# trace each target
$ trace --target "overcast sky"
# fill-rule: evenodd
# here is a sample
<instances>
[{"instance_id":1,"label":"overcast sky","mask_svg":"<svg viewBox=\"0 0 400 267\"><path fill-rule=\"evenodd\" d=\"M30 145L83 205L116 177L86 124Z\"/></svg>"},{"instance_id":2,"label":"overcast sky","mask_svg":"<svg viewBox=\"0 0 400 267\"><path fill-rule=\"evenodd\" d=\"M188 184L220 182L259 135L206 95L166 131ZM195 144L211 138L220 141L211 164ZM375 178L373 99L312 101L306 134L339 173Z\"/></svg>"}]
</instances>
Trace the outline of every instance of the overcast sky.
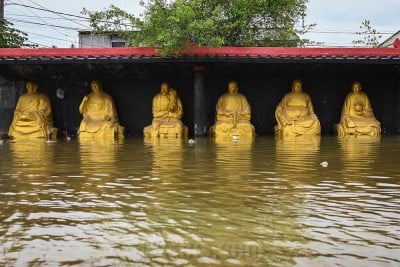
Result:
<instances>
[{"instance_id":1,"label":"overcast sky","mask_svg":"<svg viewBox=\"0 0 400 267\"><path fill-rule=\"evenodd\" d=\"M14 23L14 27L28 33L30 41L38 44L42 47L48 47L54 45L58 47L69 47L73 44L78 46L78 30L88 29L86 20L56 13L58 12L80 16L84 16L80 13L83 7L92 10L101 10L113 4L138 16L142 11L139 0L5 0L5 18ZM310 0L308 4L307 23L317 23L316 27L303 37L319 42L321 42L326 46L352 46L352 40L361 38L356 34L364 18L370 20L372 26L382 34L382 42L400 29L400 0ZM39 9L47 9L54 12L43 11Z\"/></svg>"}]
</instances>

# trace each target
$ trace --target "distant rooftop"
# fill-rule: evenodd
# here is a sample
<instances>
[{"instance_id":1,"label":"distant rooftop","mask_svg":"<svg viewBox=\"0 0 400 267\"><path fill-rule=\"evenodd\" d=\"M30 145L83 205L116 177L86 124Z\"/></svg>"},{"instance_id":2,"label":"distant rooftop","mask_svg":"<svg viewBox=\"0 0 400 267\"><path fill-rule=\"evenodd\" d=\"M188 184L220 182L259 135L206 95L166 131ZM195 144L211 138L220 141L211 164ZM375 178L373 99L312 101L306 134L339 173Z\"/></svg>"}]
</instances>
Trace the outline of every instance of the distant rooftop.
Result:
<instances>
[{"instance_id":1,"label":"distant rooftop","mask_svg":"<svg viewBox=\"0 0 400 267\"><path fill-rule=\"evenodd\" d=\"M303 62L348 63L357 63L400 64L400 48L309 48L265 47L225 47L217 48L199 47L193 48L189 51L183 52L178 56L161 56L157 48L141 47L124 47L122 48L24 48L4 48L0 49L0 64L31 63L41 64L48 63L70 63L93 62L99 63L116 62L122 63L137 62L249 62L272 63L283 63L296 61Z\"/></svg>"}]
</instances>

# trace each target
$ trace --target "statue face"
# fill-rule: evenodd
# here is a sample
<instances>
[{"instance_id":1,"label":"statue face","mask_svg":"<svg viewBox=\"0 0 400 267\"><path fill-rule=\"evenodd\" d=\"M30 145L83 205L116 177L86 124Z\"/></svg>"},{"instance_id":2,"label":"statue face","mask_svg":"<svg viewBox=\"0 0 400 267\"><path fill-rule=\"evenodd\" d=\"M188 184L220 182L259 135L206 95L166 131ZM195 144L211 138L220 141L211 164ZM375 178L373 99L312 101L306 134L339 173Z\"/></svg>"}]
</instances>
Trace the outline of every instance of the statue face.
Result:
<instances>
[{"instance_id":1,"label":"statue face","mask_svg":"<svg viewBox=\"0 0 400 267\"><path fill-rule=\"evenodd\" d=\"M161 86L161 94L163 95L167 95L169 92L169 85L166 83L162 83Z\"/></svg>"},{"instance_id":2,"label":"statue face","mask_svg":"<svg viewBox=\"0 0 400 267\"><path fill-rule=\"evenodd\" d=\"M37 91L37 87L39 87L33 82L27 82L26 84L26 88L28 93L33 93Z\"/></svg>"},{"instance_id":3,"label":"statue face","mask_svg":"<svg viewBox=\"0 0 400 267\"><path fill-rule=\"evenodd\" d=\"M92 82L91 84L91 88L93 92L99 92L101 89L100 84L97 82Z\"/></svg>"},{"instance_id":4,"label":"statue face","mask_svg":"<svg viewBox=\"0 0 400 267\"><path fill-rule=\"evenodd\" d=\"M299 81L294 81L292 85L292 88L293 92L301 92L302 90L302 83Z\"/></svg>"},{"instance_id":5,"label":"statue face","mask_svg":"<svg viewBox=\"0 0 400 267\"><path fill-rule=\"evenodd\" d=\"M361 87L360 83L353 83L353 84L352 88L353 92L357 93L361 91Z\"/></svg>"},{"instance_id":6,"label":"statue face","mask_svg":"<svg viewBox=\"0 0 400 267\"><path fill-rule=\"evenodd\" d=\"M228 85L228 92L231 94L236 94L238 91L238 86L236 82L230 82Z\"/></svg>"}]
</instances>

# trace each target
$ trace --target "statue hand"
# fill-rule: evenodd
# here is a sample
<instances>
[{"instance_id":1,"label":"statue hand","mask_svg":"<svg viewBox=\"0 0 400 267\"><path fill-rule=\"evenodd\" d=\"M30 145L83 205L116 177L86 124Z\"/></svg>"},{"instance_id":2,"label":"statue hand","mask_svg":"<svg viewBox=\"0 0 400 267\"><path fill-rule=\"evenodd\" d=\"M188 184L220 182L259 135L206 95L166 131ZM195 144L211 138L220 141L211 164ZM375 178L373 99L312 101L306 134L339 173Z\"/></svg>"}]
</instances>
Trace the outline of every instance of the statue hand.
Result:
<instances>
[{"instance_id":1,"label":"statue hand","mask_svg":"<svg viewBox=\"0 0 400 267\"><path fill-rule=\"evenodd\" d=\"M89 96L84 96L82 101L81 105L85 105L89 98L87 97Z\"/></svg>"},{"instance_id":2,"label":"statue hand","mask_svg":"<svg viewBox=\"0 0 400 267\"><path fill-rule=\"evenodd\" d=\"M34 112L30 111L25 111L27 112L22 112L21 115L22 115L29 118L36 119L36 115L38 115Z\"/></svg>"},{"instance_id":3,"label":"statue hand","mask_svg":"<svg viewBox=\"0 0 400 267\"><path fill-rule=\"evenodd\" d=\"M219 112L223 115L228 116L234 116L234 112L222 110Z\"/></svg>"}]
</instances>

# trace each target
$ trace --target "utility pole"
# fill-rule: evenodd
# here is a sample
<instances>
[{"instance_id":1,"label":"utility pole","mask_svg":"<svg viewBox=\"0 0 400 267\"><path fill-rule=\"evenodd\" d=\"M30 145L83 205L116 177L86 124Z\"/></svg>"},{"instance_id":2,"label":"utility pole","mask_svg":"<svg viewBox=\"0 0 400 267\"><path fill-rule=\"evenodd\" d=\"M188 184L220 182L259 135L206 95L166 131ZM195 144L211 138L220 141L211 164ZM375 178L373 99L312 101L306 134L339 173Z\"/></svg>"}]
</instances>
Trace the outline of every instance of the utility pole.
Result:
<instances>
[{"instance_id":1,"label":"utility pole","mask_svg":"<svg viewBox=\"0 0 400 267\"><path fill-rule=\"evenodd\" d=\"M3 25L4 23L4 1L6 0L0 0L0 25Z\"/></svg>"}]
</instances>

